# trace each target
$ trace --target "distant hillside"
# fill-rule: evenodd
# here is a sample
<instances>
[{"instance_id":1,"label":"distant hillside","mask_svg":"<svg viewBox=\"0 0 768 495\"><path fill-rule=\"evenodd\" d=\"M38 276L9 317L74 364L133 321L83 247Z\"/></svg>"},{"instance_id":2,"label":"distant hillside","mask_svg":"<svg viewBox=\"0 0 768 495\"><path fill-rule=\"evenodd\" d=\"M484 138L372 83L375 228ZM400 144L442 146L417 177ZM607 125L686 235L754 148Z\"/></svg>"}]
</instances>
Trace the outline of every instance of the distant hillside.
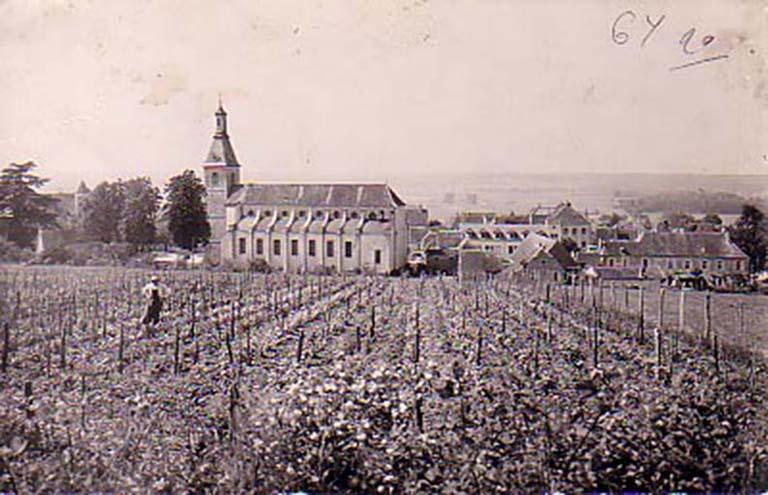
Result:
<instances>
[{"instance_id":1,"label":"distant hillside","mask_svg":"<svg viewBox=\"0 0 768 495\"><path fill-rule=\"evenodd\" d=\"M670 191L641 196L634 201L633 210L644 213L653 212L671 213L676 212L685 212L693 214L717 213L724 214L740 214L744 203L752 203L765 210L766 204L764 200L756 198L747 198L738 194L729 192L697 190L699 191Z\"/></svg>"}]
</instances>

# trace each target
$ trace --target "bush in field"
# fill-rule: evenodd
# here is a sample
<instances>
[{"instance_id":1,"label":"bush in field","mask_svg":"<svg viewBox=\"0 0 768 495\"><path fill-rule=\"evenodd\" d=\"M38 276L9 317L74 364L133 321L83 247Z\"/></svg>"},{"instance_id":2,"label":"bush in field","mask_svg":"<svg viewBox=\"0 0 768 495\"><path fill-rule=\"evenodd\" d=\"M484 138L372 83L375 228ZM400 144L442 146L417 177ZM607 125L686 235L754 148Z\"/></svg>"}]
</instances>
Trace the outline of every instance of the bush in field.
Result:
<instances>
[{"instance_id":1,"label":"bush in field","mask_svg":"<svg viewBox=\"0 0 768 495\"><path fill-rule=\"evenodd\" d=\"M0 239L0 262L5 262L16 263L29 261L34 257L34 253L31 250L22 248L15 243Z\"/></svg>"}]
</instances>

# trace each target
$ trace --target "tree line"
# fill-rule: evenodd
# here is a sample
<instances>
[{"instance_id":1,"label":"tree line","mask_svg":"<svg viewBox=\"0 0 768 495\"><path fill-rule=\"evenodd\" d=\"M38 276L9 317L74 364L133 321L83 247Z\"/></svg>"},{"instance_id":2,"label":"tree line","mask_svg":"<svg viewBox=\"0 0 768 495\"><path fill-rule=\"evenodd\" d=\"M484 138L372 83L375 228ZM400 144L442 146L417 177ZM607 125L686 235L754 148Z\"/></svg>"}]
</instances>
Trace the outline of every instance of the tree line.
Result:
<instances>
[{"instance_id":1,"label":"tree line","mask_svg":"<svg viewBox=\"0 0 768 495\"><path fill-rule=\"evenodd\" d=\"M210 238L210 226L207 220L205 200L206 194L205 186L192 170L186 170L180 174L170 178L164 186L164 197L148 177L139 177L123 180L101 182L86 196L80 208L81 212L70 227L77 231L79 239L106 242L128 242L140 251L160 242L169 242L187 249L206 244ZM23 248L31 248L34 244L38 229L51 229L62 228L62 209L57 197L38 191L50 180L35 173L36 164L32 161L21 164L13 163L0 171L0 237ZM161 226L167 223L167 234Z\"/></svg>"}]
</instances>

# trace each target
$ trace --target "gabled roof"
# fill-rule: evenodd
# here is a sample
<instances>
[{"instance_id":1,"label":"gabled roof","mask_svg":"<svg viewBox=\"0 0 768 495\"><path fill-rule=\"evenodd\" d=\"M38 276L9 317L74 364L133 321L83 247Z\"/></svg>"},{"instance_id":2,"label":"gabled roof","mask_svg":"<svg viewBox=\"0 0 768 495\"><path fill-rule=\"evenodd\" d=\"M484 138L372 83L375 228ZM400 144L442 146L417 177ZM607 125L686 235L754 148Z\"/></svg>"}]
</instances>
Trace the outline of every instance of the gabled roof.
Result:
<instances>
[{"instance_id":1,"label":"gabled roof","mask_svg":"<svg viewBox=\"0 0 768 495\"><path fill-rule=\"evenodd\" d=\"M573 259L567 250L560 242L550 238L536 234L530 233L515 250L512 254L510 258L515 265L523 266L543 253L552 257L565 269L577 266L577 263Z\"/></svg>"},{"instance_id":2,"label":"gabled roof","mask_svg":"<svg viewBox=\"0 0 768 495\"><path fill-rule=\"evenodd\" d=\"M546 222L548 224L572 226L570 225L588 225L590 222L585 216L572 207L571 203L568 202L562 203L556 207L554 211L547 217Z\"/></svg>"},{"instance_id":3,"label":"gabled roof","mask_svg":"<svg viewBox=\"0 0 768 495\"><path fill-rule=\"evenodd\" d=\"M628 243L627 250L632 254L639 256L690 257L735 258L742 258L746 260L747 256L730 239L726 233L713 232L643 232L635 242Z\"/></svg>"},{"instance_id":4,"label":"gabled roof","mask_svg":"<svg viewBox=\"0 0 768 495\"><path fill-rule=\"evenodd\" d=\"M446 249L457 248L464 239L464 234L457 230L450 230L445 229L441 230L433 230L424 235L421 241L421 245L422 249Z\"/></svg>"},{"instance_id":5,"label":"gabled roof","mask_svg":"<svg viewBox=\"0 0 768 495\"><path fill-rule=\"evenodd\" d=\"M382 208L405 206L405 204L387 184L249 184L243 186L229 197L227 205L301 206L312 207L349 207Z\"/></svg>"},{"instance_id":6,"label":"gabled roof","mask_svg":"<svg viewBox=\"0 0 768 495\"><path fill-rule=\"evenodd\" d=\"M628 241L614 240L605 242L602 247L601 254L611 256L625 255L643 257L735 258L745 259L748 257L730 239L727 233L713 232L643 232L636 240Z\"/></svg>"}]
</instances>

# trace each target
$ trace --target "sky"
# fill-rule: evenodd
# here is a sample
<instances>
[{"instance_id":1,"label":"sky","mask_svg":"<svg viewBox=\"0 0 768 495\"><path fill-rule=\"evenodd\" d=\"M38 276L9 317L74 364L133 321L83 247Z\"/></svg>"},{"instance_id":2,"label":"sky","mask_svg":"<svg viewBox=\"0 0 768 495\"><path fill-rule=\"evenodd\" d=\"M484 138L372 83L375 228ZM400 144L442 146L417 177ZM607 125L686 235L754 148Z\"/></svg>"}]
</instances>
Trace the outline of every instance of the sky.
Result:
<instances>
[{"instance_id":1,"label":"sky","mask_svg":"<svg viewBox=\"0 0 768 495\"><path fill-rule=\"evenodd\" d=\"M53 190L72 191L83 178L90 186L104 180L149 175L157 185L188 167L200 172L214 129L214 115L220 95L229 114L229 131L246 181L385 180L429 175L629 172L715 174L766 174L768 170L768 69L768 1L760 0L577 0L0 0L0 163L35 161Z\"/></svg>"}]
</instances>

